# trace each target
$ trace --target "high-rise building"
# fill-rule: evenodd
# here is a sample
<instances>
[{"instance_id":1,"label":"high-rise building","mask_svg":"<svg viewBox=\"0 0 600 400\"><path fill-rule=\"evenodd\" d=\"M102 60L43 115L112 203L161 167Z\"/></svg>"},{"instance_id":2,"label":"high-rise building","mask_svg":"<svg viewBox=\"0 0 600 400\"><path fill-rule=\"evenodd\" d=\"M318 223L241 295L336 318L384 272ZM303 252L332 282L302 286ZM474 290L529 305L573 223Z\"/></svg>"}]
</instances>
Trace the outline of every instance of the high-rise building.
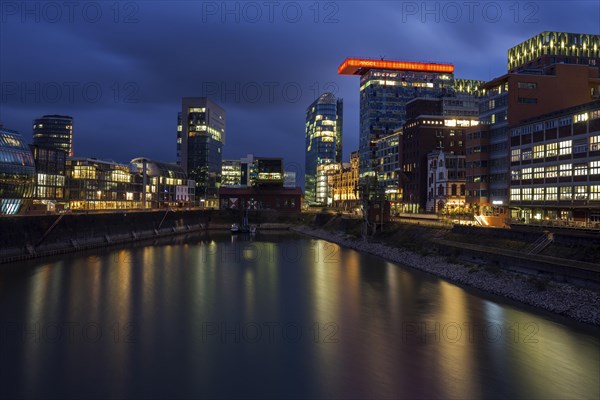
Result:
<instances>
[{"instance_id":1,"label":"high-rise building","mask_svg":"<svg viewBox=\"0 0 600 400\"><path fill-rule=\"evenodd\" d=\"M331 164L340 164L342 156L343 99L337 99L332 93L324 93L310 105L306 110L305 139L305 203L309 205L325 205L327 196L326 174L330 169L322 166Z\"/></svg>"},{"instance_id":2,"label":"high-rise building","mask_svg":"<svg viewBox=\"0 0 600 400\"><path fill-rule=\"evenodd\" d=\"M34 184L35 166L32 154L29 148L24 142L22 137L18 132L5 129L0 124L0 215L13 215L19 213L28 206L34 193Z\"/></svg>"},{"instance_id":3,"label":"high-rise building","mask_svg":"<svg viewBox=\"0 0 600 400\"><path fill-rule=\"evenodd\" d=\"M546 31L532 37L508 50L508 71L512 73L529 69L535 69L559 63L585 65L594 66L600 68L600 35L594 34L571 33L561 32Z\"/></svg>"},{"instance_id":4,"label":"high-rise building","mask_svg":"<svg viewBox=\"0 0 600 400\"><path fill-rule=\"evenodd\" d=\"M45 115L41 118L35 119L33 123L33 144L39 146L57 149L65 151L68 156L73 156L73 118L69 116L55 115Z\"/></svg>"},{"instance_id":5,"label":"high-rise building","mask_svg":"<svg viewBox=\"0 0 600 400\"><path fill-rule=\"evenodd\" d=\"M221 183L222 151L226 136L226 113L218 104L205 97L183 97L182 102L182 108L178 115L177 144L177 162L182 166L188 177L196 182L196 200L206 200L208 206L218 206L217 192Z\"/></svg>"},{"instance_id":6,"label":"high-rise building","mask_svg":"<svg viewBox=\"0 0 600 400\"><path fill-rule=\"evenodd\" d=\"M454 66L450 64L427 63L348 58L338 68L339 74L360 76L360 128L359 133L360 169L360 177L375 176L377 159L375 141L389 135L403 126L406 120L406 103L416 97L431 96L437 96L454 91Z\"/></svg>"}]
</instances>

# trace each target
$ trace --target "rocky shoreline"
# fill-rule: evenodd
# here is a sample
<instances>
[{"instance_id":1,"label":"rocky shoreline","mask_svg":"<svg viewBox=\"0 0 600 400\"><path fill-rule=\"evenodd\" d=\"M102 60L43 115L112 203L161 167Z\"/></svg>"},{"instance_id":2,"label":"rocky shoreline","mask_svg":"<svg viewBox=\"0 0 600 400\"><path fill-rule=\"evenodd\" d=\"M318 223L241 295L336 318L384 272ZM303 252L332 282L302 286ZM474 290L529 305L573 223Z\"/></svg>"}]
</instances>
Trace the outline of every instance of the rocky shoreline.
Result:
<instances>
[{"instance_id":1,"label":"rocky shoreline","mask_svg":"<svg viewBox=\"0 0 600 400\"><path fill-rule=\"evenodd\" d=\"M454 283L475 288L490 293L498 295L549 311L556 314L570 318L579 322L600 326L600 294L591 290L577 287L570 284L555 282L551 282L542 289L536 287L535 283L526 275L507 271L491 272L483 268L469 268L461 264L449 263L446 257L431 255L421 255L401 248L391 247L380 243L370 242L355 239L344 234L333 233L320 229L314 229L304 226L298 226L291 229L296 232L326 240L349 248L383 257L387 260L430 273Z\"/></svg>"}]
</instances>

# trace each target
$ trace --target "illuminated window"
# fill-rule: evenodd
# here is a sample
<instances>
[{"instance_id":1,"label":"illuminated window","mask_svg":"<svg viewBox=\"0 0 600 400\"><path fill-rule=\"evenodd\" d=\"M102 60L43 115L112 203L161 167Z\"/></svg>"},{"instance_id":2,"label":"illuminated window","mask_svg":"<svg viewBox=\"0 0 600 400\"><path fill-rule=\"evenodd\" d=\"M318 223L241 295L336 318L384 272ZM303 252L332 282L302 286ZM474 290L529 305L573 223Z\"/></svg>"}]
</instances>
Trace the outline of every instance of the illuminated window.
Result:
<instances>
[{"instance_id":1,"label":"illuminated window","mask_svg":"<svg viewBox=\"0 0 600 400\"><path fill-rule=\"evenodd\" d=\"M590 200L600 200L600 185L593 185L589 187L590 191L590 197L589 195Z\"/></svg>"},{"instance_id":2,"label":"illuminated window","mask_svg":"<svg viewBox=\"0 0 600 400\"><path fill-rule=\"evenodd\" d=\"M546 190L545 199L547 200L554 201L558 199L558 188L556 187L547 187Z\"/></svg>"},{"instance_id":3,"label":"illuminated window","mask_svg":"<svg viewBox=\"0 0 600 400\"><path fill-rule=\"evenodd\" d=\"M574 199L577 200L587 200L588 196L587 190L587 186L575 186L574 189Z\"/></svg>"},{"instance_id":4,"label":"illuminated window","mask_svg":"<svg viewBox=\"0 0 600 400\"><path fill-rule=\"evenodd\" d=\"M532 188L522 188L522 200L525 201L531 201L532 199Z\"/></svg>"},{"instance_id":5,"label":"illuminated window","mask_svg":"<svg viewBox=\"0 0 600 400\"><path fill-rule=\"evenodd\" d=\"M589 150L592 151L599 151L600 149L600 135L596 136L593 136L589 138L589 144L590 142Z\"/></svg>"},{"instance_id":6,"label":"illuminated window","mask_svg":"<svg viewBox=\"0 0 600 400\"><path fill-rule=\"evenodd\" d=\"M520 179L520 171L518 170L512 170L511 173L511 180L515 181Z\"/></svg>"},{"instance_id":7,"label":"illuminated window","mask_svg":"<svg viewBox=\"0 0 600 400\"><path fill-rule=\"evenodd\" d=\"M512 149L511 152L511 160L512 162L516 162L520 161L521 153L521 149Z\"/></svg>"},{"instance_id":8,"label":"illuminated window","mask_svg":"<svg viewBox=\"0 0 600 400\"><path fill-rule=\"evenodd\" d=\"M522 171L522 179L526 180L527 179L531 179L532 177L532 168L524 168Z\"/></svg>"},{"instance_id":9,"label":"illuminated window","mask_svg":"<svg viewBox=\"0 0 600 400\"><path fill-rule=\"evenodd\" d=\"M534 179L543 179L545 175L545 168L543 167L537 167L535 168L534 169Z\"/></svg>"},{"instance_id":10,"label":"illuminated window","mask_svg":"<svg viewBox=\"0 0 600 400\"><path fill-rule=\"evenodd\" d=\"M569 176L573 175L572 174L572 164L562 164L559 169L560 171L559 175L562 177Z\"/></svg>"},{"instance_id":11,"label":"illuminated window","mask_svg":"<svg viewBox=\"0 0 600 400\"><path fill-rule=\"evenodd\" d=\"M533 191L533 200L536 201L543 201L544 199L544 192L545 194L544 188L534 188Z\"/></svg>"},{"instance_id":12,"label":"illuminated window","mask_svg":"<svg viewBox=\"0 0 600 400\"><path fill-rule=\"evenodd\" d=\"M570 140L566 140L568 141L563 141L559 143L559 154L561 155L565 155L573 153L571 148L572 146L572 141Z\"/></svg>"},{"instance_id":13,"label":"illuminated window","mask_svg":"<svg viewBox=\"0 0 600 400\"><path fill-rule=\"evenodd\" d=\"M559 175L557 173L558 169L558 168L555 164L555 166L550 166L546 167L546 178L555 178Z\"/></svg>"},{"instance_id":14,"label":"illuminated window","mask_svg":"<svg viewBox=\"0 0 600 400\"><path fill-rule=\"evenodd\" d=\"M545 153L544 148L546 147L543 145L537 145L533 147L533 158L535 159L539 158L543 158Z\"/></svg>"},{"instance_id":15,"label":"illuminated window","mask_svg":"<svg viewBox=\"0 0 600 400\"><path fill-rule=\"evenodd\" d=\"M522 160L530 160L532 157L532 152L531 148L527 149L523 149L522 152Z\"/></svg>"},{"instance_id":16,"label":"illuminated window","mask_svg":"<svg viewBox=\"0 0 600 400\"><path fill-rule=\"evenodd\" d=\"M591 161L589 164L589 174L592 175L596 175L600 174L600 161Z\"/></svg>"},{"instance_id":17,"label":"illuminated window","mask_svg":"<svg viewBox=\"0 0 600 400\"><path fill-rule=\"evenodd\" d=\"M564 187L560 187L560 200L571 200L572 198L572 187L570 186L562 186Z\"/></svg>"},{"instance_id":18,"label":"illuminated window","mask_svg":"<svg viewBox=\"0 0 600 400\"><path fill-rule=\"evenodd\" d=\"M550 144L546 144L546 157L553 157L557 155L558 153L558 143L548 143Z\"/></svg>"},{"instance_id":19,"label":"illuminated window","mask_svg":"<svg viewBox=\"0 0 600 400\"><path fill-rule=\"evenodd\" d=\"M575 164L574 167L574 175L577 176L587 175L588 170L587 168L587 164Z\"/></svg>"},{"instance_id":20,"label":"illuminated window","mask_svg":"<svg viewBox=\"0 0 600 400\"><path fill-rule=\"evenodd\" d=\"M510 197L511 201L521 201L521 189L519 188L511 188L510 193Z\"/></svg>"},{"instance_id":21,"label":"illuminated window","mask_svg":"<svg viewBox=\"0 0 600 400\"><path fill-rule=\"evenodd\" d=\"M579 114L574 116L574 123L584 122L588 120L589 116L587 112L585 113Z\"/></svg>"}]
</instances>

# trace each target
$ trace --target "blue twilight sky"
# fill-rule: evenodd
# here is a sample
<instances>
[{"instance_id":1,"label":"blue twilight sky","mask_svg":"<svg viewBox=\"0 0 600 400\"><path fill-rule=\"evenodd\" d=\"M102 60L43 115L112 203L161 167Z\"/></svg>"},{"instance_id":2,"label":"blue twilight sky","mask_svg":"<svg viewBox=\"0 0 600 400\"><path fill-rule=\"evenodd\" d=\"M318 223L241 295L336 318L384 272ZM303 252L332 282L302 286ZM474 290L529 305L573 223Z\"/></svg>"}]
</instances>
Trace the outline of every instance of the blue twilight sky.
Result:
<instances>
[{"instance_id":1,"label":"blue twilight sky","mask_svg":"<svg viewBox=\"0 0 600 400\"><path fill-rule=\"evenodd\" d=\"M247 154L284 157L288 167L303 175L304 153L304 115L306 107L323 91L329 90L344 99L344 159L358 147L358 77L337 76L337 66L347 57L365 57L454 63L456 77L487 80L506 72L507 49L544 30L600 33L600 1L523 1L426 2L398 1L371 2L349 1L266 1L248 2L194 1L0 1L0 120L6 128L19 130L30 142L33 118L46 114L66 114L74 117L74 154L125 161L140 155L166 161L175 160L176 117L182 96L209 96L227 111L227 138L223 158L238 158Z\"/></svg>"}]
</instances>

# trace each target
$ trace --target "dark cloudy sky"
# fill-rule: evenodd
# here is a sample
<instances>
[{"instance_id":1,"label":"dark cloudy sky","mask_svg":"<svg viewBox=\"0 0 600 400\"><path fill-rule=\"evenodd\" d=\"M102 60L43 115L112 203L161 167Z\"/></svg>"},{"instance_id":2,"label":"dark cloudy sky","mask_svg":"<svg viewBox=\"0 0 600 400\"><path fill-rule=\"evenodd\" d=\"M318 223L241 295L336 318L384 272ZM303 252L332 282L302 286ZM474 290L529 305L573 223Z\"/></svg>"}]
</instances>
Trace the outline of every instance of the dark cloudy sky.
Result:
<instances>
[{"instance_id":1,"label":"dark cloudy sky","mask_svg":"<svg viewBox=\"0 0 600 400\"><path fill-rule=\"evenodd\" d=\"M457 77L488 80L506 72L507 48L545 30L600 33L600 7L598 1L454 2L362 2L358 1L306 2L269 1L247 2L175 1L29 2L4 0L0 2L0 120L6 128L19 130L30 141L32 120L44 114L66 114L75 117L74 154L125 161L140 155L171 162L175 160L176 117L182 96L209 96L227 110L227 141L224 151L225 158L238 158L247 154L284 157L291 169L304 165L304 113L307 106L326 89L345 99L344 156L358 147L358 77L337 76L337 66L348 56L454 63Z\"/></svg>"}]
</instances>

